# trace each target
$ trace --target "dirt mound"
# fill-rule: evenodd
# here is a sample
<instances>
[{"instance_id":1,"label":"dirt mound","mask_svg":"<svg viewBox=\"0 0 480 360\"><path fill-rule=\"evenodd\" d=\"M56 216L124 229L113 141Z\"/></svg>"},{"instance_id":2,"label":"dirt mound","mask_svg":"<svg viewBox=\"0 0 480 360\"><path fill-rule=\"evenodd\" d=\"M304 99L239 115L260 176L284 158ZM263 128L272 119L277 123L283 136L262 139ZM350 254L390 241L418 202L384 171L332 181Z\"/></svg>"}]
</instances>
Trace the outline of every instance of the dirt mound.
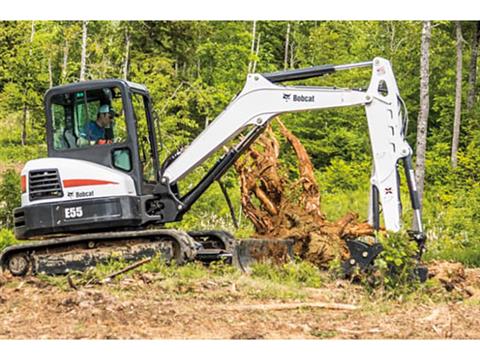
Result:
<instances>
[{"instance_id":1,"label":"dirt mound","mask_svg":"<svg viewBox=\"0 0 480 360\"><path fill-rule=\"evenodd\" d=\"M472 297L480 300L480 269L466 269L463 264L457 262L433 261L428 264L429 274L430 277L438 280L447 291L456 291L468 297Z\"/></svg>"},{"instance_id":2,"label":"dirt mound","mask_svg":"<svg viewBox=\"0 0 480 360\"><path fill-rule=\"evenodd\" d=\"M430 276L440 281L448 291L452 290L456 287L461 286L466 282L466 277L465 270L464 266L460 263L455 263L439 261L434 261L428 265Z\"/></svg>"},{"instance_id":3,"label":"dirt mound","mask_svg":"<svg viewBox=\"0 0 480 360\"><path fill-rule=\"evenodd\" d=\"M351 238L373 235L373 229L367 222L359 222L357 214L349 213L335 222L328 221L320 206L321 202L319 187L314 176L313 165L303 145L285 126L281 121L277 119L281 134L286 141L292 148L297 161L297 171L291 168L285 168L279 160L280 154L280 144L271 127L266 130L259 138L256 143L235 165L241 181L241 195L242 207L245 214L252 222L256 231L256 236L267 238L290 238L296 241L295 249L296 255L324 268L330 261L338 257L344 260L348 258L348 251L345 240Z\"/></svg>"}]
</instances>

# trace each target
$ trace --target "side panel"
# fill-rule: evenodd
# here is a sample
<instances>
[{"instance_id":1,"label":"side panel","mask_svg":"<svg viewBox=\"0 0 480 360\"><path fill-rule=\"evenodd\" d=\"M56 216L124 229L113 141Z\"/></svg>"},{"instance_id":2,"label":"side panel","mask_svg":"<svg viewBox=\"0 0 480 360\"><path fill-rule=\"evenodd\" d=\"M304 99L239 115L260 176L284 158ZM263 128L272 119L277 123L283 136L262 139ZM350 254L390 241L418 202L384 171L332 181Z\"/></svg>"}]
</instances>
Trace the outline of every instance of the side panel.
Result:
<instances>
[{"instance_id":1,"label":"side panel","mask_svg":"<svg viewBox=\"0 0 480 360\"><path fill-rule=\"evenodd\" d=\"M115 197L107 197L103 198L44 203L27 206L15 209L14 213L15 229L15 236L19 239L26 239L37 236L65 233L84 232L88 232L133 227L137 227L142 225L143 220L141 208L141 198L134 196L119 196Z\"/></svg>"},{"instance_id":2,"label":"side panel","mask_svg":"<svg viewBox=\"0 0 480 360\"><path fill-rule=\"evenodd\" d=\"M97 198L121 196L134 196L138 195L136 191L133 179L125 173L91 162L80 160L57 158L46 158L28 161L20 175L25 176L26 188L26 192L22 194L21 199L22 206L26 206L53 202L70 201ZM40 188L43 186L41 181L35 181L29 177L34 173L41 174L42 169L58 169L59 180L62 191L60 196L40 197L32 200L29 192L34 185Z\"/></svg>"}]
</instances>

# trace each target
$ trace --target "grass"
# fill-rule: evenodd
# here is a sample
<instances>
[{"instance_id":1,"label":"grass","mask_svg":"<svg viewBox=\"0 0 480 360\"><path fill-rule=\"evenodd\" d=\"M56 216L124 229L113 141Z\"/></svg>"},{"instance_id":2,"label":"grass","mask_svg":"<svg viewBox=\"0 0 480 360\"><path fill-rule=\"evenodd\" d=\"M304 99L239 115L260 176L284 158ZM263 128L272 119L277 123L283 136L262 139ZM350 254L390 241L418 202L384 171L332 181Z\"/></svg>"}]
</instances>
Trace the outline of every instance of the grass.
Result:
<instances>
[{"instance_id":1,"label":"grass","mask_svg":"<svg viewBox=\"0 0 480 360\"><path fill-rule=\"evenodd\" d=\"M310 287L317 288L321 287L324 281L324 276L317 267L310 263L305 261L298 261L275 266L267 263L258 263L253 265L252 270L252 277L254 278L266 280L274 283L299 287Z\"/></svg>"},{"instance_id":2,"label":"grass","mask_svg":"<svg viewBox=\"0 0 480 360\"><path fill-rule=\"evenodd\" d=\"M116 293L120 290L133 290L132 295L137 290L135 286L128 285L124 286L123 280L147 275L151 281L161 287L163 294L156 294L161 297L170 296L177 298L200 298L227 302L239 296L245 296L253 300L265 300L269 299L286 300L304 300L308 295L303 289L312 287L319 288L324 282L324 275L310 263L304 262L297 262L283 265L259 264L254 265L251 276L244 274L232 266L220 262L212 263L209 267L197 262L192 262L182 266L168 265L160 258L154 258L149 262L117 277L107 284L110 291ZM97 286L110 274L126 267L127 263L120 261L113 261L99 265L82 273L72 272L70 276L73 283L78 287L89 285ZM57 276L39 275L39 279L65 291L71 290L66 276ZM233 287L236 291L228 291Z\"/></svg>"},{"instance_id":3,"label":"grass","mask_svg":"<svg viewBox=\"0 0 480 360\"><path fill-rule=\"evenodd\" d=\"M416 306L421 303L427 305L462 301L469 298L459 291L448 292L438 280L432 279L425 283L412 286L399 286L394 289L384 286L370 287L364 283L340 281L328 272L322 272L306 261L293 262L284 265L262 264L254 265L250 274L246 274L231 266L221 263L215 263L208 267L195 261L182 266L168 265L160 258L154 258L148 263L116 277L112 281L104 282L108 275L128 265L122 261L114 261L99 265L83 273L73 272L68 276L56 276L38 275L39 280L66 292L72 291L69 279L78 290L91 289L104 292L123 300L134 300L138 298L152 298L156 301L203 301L226 304L238 303L312 301L358 304L363 313L385 315L397 306ZM4 286L16 288L23 280L14 278ZM336 336L328 333L311 334L319 338L327 338Z\"/></svg>"},{"instance_id":4,"label":"grass","mask_svg":"<svg viewBox=\"0 0 480 360\"><path fill-rule=\"evenodd\" d=\"M425 260L442 260L460 262L468 267L480 267L480 223L477 218L479 213L467 207L470 203L476 206L477 201L474 196L460 192L457 194L459 205L443 203L433 195L440 193L443 189L430 189L431 198L425 198L423 217L425 230L427 234L427 252L425 256ZM359 221L363 221L367 218L368 200L368 190L358 189L341 192L322 192L322 210L331 221L335 221L350 211L359 213ZM403 226L406 230L411 227L412 215L408 193L402 187L402 203L404 207Z\"/></svg>"},{"instance_id":5,"label":"grass","mask_svg":"<svg viewBox=\"0 0 480 360\"><path fill-rule=\"evenodd\" d=\"M320 339L325 339L334 338L338 334L336 331L332 330L312 330L310 333L310 335Z\"/></svg>"},{"instance_id":6,"label":"grass","mask_svg":"<svg viewBox=\"0 0 480 360\"><path fill-rule=\"evenodd\" d=\"M368 189L359 189L343 192L327 192L323 191L321 195L321 208L323 213L325 213L330 221L335 221L339 219L349 212L355 212L359 214L359 219L362 220L366 219L368 215L368 211L369 193Z\"/></svg>"}]
</instances>

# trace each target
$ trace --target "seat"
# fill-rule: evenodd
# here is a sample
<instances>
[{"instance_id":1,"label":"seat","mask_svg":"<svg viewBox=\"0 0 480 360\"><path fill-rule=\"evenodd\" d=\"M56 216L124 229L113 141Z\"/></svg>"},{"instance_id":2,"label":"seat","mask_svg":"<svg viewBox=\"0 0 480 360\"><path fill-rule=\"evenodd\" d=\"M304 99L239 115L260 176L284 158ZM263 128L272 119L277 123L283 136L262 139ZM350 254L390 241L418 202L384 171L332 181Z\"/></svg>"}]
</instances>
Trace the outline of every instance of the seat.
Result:
<instances>
[{"instance_id":1,"label":"seat","mask_svg":"<svg viewBox=\"0 0 480 360\"><path fill-rule=\"evenodd\" d=\"M64 134L64 138L68 148L77 148L77 139L71 129L65 129Z\"/></svg>"}]
</instances>

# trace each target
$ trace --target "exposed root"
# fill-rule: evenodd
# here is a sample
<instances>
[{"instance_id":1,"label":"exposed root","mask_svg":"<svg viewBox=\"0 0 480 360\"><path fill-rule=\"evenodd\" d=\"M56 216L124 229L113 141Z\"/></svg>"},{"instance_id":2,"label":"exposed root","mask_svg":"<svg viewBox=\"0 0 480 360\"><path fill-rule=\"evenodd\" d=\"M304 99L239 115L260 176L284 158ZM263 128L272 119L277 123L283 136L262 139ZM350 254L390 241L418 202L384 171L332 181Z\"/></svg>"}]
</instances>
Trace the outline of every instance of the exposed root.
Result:
<instances>
[{"instance_id":1,"label":"exposed root","mask_svg":"<svg viewBox=\"0 0 480 360\"><path fill-rule=\"evenodd\" d=\"M277 117L281 135L293 149L297 162L298 175L292 177L292 169L286 169L279 160L280 152L280 144L270 126L251 149L234 165L240 177L241 187L241 200L244 213L251 221L255 228L256 236L267 238L290 238L295 240L294 254L324 268L332 259L339 258L345 260L348 256L345 239L373 235L373 228L366 222L358 223L358 214L349 213L335 222L328 221L321 209L320 191L314 175L314 169L308 154L298 138L293 135Z\"/></svg>"}]
</instances>

